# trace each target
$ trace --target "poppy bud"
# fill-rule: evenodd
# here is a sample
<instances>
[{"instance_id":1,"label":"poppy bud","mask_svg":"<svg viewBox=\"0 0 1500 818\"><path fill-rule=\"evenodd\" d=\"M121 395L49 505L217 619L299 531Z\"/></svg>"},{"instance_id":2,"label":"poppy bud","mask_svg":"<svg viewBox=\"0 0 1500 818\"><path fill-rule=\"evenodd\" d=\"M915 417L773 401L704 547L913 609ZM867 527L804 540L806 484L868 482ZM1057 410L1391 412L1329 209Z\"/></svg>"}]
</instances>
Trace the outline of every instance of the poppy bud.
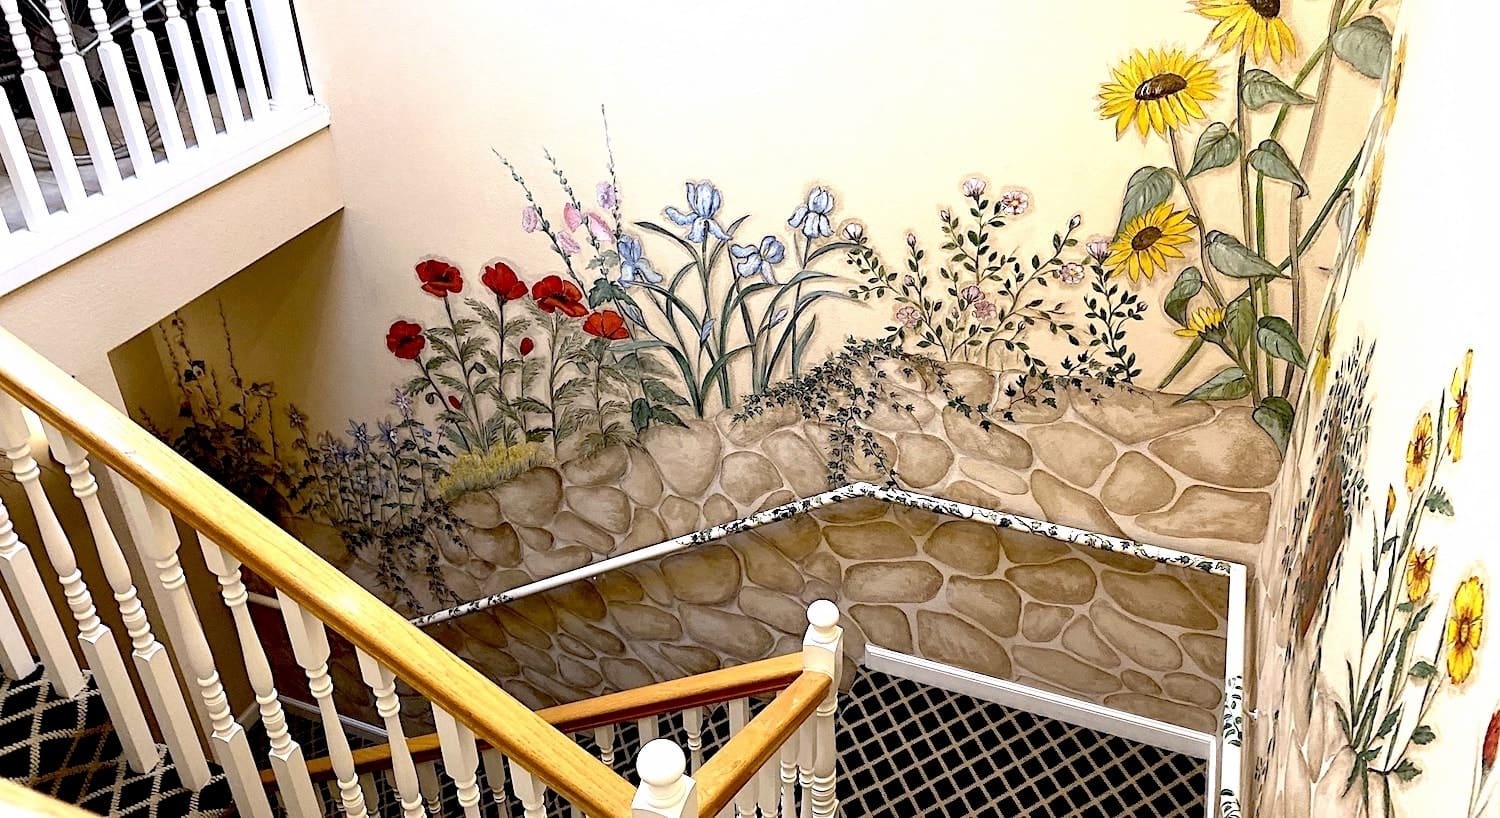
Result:
<instances>
[{"instance_id":1,"label":"poppy bud","mask_svg":"<svg viewBox=\"0 0 1500 818\"><path fill-rule=\"evenodd\" d=\"M519 347L519 354L524 357L529 355L534 349L535 345L533 339L526 337L521 340Z\"/></svg>"}]
</instances>

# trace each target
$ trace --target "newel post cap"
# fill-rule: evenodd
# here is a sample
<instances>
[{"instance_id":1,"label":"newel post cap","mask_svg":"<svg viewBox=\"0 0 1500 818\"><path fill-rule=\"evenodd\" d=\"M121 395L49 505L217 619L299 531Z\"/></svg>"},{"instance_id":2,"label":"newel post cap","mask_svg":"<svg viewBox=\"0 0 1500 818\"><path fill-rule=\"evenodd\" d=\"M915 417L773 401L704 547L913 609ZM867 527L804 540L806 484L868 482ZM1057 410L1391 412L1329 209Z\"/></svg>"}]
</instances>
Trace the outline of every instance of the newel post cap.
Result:
<instances>
[{"instance_id":1,"label":"newel post cap","mask_svg":"<svg viewBox=\"0 0 1500 818\"><path fill-rule=\"evenodd\" d=\"M687 759L682 749L675 743L666 739L657 739L645 744L637 759L637 770L641 783L632 804L632 818L697 818L697 797L694 780L686 775Z\"/></svg>"}]
</instances>

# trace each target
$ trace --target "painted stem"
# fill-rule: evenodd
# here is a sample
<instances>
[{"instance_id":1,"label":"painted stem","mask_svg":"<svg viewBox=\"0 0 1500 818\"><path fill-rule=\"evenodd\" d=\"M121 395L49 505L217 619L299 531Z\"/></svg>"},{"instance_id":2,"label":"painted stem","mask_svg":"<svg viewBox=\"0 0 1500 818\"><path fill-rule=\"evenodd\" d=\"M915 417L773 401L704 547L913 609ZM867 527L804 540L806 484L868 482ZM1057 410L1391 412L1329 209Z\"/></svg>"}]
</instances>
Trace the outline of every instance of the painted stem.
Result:
<instances>
[{"instance_id":1,"label":"painted stem","mask_svg":"<svg viewBox=\"0 0 1500 818\"><path fill-rule=\"evenodd\" d=\"M1178 142L1179 132L1175 129L1169 129L1168 140L1172 153L1176 178L1188 201L1189 209L1200 234L1200 258L1202 277L1211 297L1219 308L1224 308L1227 303L1214 277L1212 268L1208 260L1207 243L1207 228L1201 214L1201 209L1185 175L1181 150Z\"/></svg>"}]
</instances>

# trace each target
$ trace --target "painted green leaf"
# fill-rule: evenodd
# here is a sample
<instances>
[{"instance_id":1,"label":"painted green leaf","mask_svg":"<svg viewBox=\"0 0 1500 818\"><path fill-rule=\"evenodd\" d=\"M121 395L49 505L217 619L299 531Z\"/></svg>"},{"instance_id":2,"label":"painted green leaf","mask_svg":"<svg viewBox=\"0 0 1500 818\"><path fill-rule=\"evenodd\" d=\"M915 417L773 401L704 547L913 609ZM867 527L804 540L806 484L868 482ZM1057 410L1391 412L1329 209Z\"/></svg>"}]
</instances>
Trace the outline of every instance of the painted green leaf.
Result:
<instances>
[{"instance_id":1,"label":"painted green leaf","mask_svg":"<svg viewBox=\"0 0 1500 818\"><path fill-rule=\"evenodd\" d=\"M1305 354L1301 348L1294 329L1285 319L1278 316L1265 316L1259 320L1256 335L1257 342L1261 348L1274 357L1291 362L1304 369L1307 362Z\"/></svg>"},{"instance_id":2,"label":"painted green leaf","mask_svg":"<svg viewBox=\"0 0 1500 818\"><path fill-rule=\"evenodd\" d=\"M1293 406L1284 398L1274 396L1266 398L1253 412L1252 416L1256 423L1275 441L1282 452L1286 452L1294 414Z\"/></svg>"},{"instance_id":3,"label":"painted green leaf","mask_svg":"<svg viewBox=\"0 0 1500 818\"><path fill-rule=\"evenodd\" d=\"M1227 337L1237 350L1244 350L1251 338L1255 328L1254 306L1245 295L1231 302L1225 309L1225 318L1224 323Z\"/></svg>"},{"instance_id":4,"label":"painted green leaf","mask_svg":"<svg viewBox=\"0 0 1500 818\"><path fill-rule=\"evenodd\" d=\"M1164 168L1147 166L1137 170L1128 181L1122 205L1121 217L1116 232L1121 231L1133 219L1166 201L1173 191L1175 184L1172 172Z\"/></svg>"},{"instance_id":5,"label":"painted green leaf","mask_svg":"<svg viewBox=\"0 0 1500 818\"><path fill-rule=\"evenodd\" d=\"M1438 486L1430 493L1425 502L1425 506L1428 511L1452 517L1454 513L1454 507L1444 488Z\"/></svg>"},{"instance_id":6,"label":"painted green leaf","mask_svg":"<svg viewBox=\"0 0 1500 818\"><path fill-rule=\"evenodd\" d=\"M1187 321L1187 312L1190 302L1202 289L1202 276L1197 267L1189 266L1180 273L1164 301L1164 310L1177 324L1186 326Z\"/></svg>"},{"instance_id":7,"label":"painted green leaf","mask_svg":"<svg viewBox=\"0 0 1500 818\"><path fill-rule=\"evenodd\" d=\"M1251 167L1265 175L1292 184L1298 191L1299 198L1308 195L1308 185L1281 145L1274 140L1268 139L1261 142L1259 146L1250 153L1249 162Z\"/></svg>"},{"instance_id":8,"label":"painted green leaf","mask_svg":"<svg viewBox=\"0 0 1500 818\"><path fill-rule=\"evenodd\" d=\"M1426 745L1431 743L1436 737L1434 732L1429 725L1419 725L1411 732L1411 741L1417 745Z\"/></svg>"},{"instance_id":9,"label":"painted green leaf","mask_svg":"<svg viewBox=\"0 0 1500 818\"><path fill-rule=\"evenodd\" d=\"M1304 105L1312 103L1313 99L1302 94L1290 87L1273 74L1262 69L1250 69L1245 74L1242 89L1242 99L1249 108L1257 110L1271 104L1296 105Z\"/></svg>"},{"instance_id":10,"label":"painted green leaf","mask_svg":"<svg viewBox=\"0 0 1500 818\"><path fill-rule=\"evenodd\" d=\"M1335 33L1332 40L1334 53L1357 71L1365 76L1378 79L1382 77L1390 63L1392 52L1392 35L1380 18L1371 15L1357 19Z\"/></svg>"},{"instance_id":11,"label":"painted green leaf","mask_svg":"<svg viewBox=\"0 0 1500 818\"><path fill-rule=\"evenodd\" d=\"M1418 661L1412 665L1409 674L1412 678L1421 680L1432 678L1436 673L1436 667L1431 663L1424 661Z\"/></svg>"},{"instance_id":12,"label":"painted green leaf","mask_svg":"<svg viewBox=\"0 0 1500 818\"><path fill-rule=\"evenodd\" d=\"M1391 771L1394 775L1404 782L1409 782L1417 777L1422 773L1421 769L1410 760L1403 760Z\"/></svg>"},{"instance_id":13,"label":"painted green leaf","mask_svg":"<svg viewBox=\"0 0 1500 818\"><path fill-rule=\"evenodd\" d=\"M595 281L588 294L588 303L591 309L597 308L602 304L625 297L624 290L614 283L602 277Z\"/></svg>"},{"instance_id":14,"label":"painted green leaf","mask_svg":"<svg viewBox=\"0 0 1500 818\"><path fill-rule=\"evenodd\" d=\"M1251 386L1243 371L1238 367L1231 366L1221 371L1178 400L1178 403L1194 400L1212 401L1217 400L1233 400L1242 398L1249 394Z\"/></svg>"},{"instance_id":15,"label":"painted green leaf","mask_svg":"<svg viewBox=\"0 0 1500 818\"><path fill-rule=\"evenodd\" d=\"M1163 379L1158 385L1157 389L1163 389L1167 387L1204 346L1204 340L1200 337L1195 337L1182 355Z\"/></svg>"},{"instance_id":16,"label":"painted green leaf","mask_svg":"<svg viewBox=\"0 0 1500 818\"><path fill-rule=\"evenodd\" d=\"M1221 122L1214 122L1205 129L1197 144L1192 165L1186 175L1188 179L1207 171L1227 166L1233 162L1240 153L1240 145L1238 137L1228 126Z\"/></svg>"},{"instance_id":17,"label":"painted green leaf","mask_svg":"<svg viewBox=\"0 0 1500 818\"><path fill-rule=\"evenodd\" d=\"M1211 231L1208 236L1208 258L1213 267L1228 276L1245 279L1287 277L1286 273L1248 249L1235 237L1219 231Z\"/></svg>"}]
</instances>

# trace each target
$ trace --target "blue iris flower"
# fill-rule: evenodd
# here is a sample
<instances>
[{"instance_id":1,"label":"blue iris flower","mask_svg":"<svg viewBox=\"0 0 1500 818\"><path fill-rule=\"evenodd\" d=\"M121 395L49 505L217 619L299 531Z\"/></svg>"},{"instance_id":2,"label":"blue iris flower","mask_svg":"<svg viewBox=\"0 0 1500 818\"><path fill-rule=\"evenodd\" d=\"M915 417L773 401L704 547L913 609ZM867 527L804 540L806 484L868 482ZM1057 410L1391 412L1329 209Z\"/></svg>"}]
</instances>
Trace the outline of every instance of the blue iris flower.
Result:
<instances>
[{"instance_id":1,"label":"blue iris flower","mask_svg":"<svg viewBox=\"0 0 1500 818\"><path fill-rule=\"evenodd\" d=\"M672 207L665 208L665 215L679 226L689 227L687 238L694 242L702 242L708 234L722 241L729 241L729 236L714 218L722 203L722 195L711 182L690 182L686 182L686 197L689 209L687 213Z\"/></svg>"},{"instance_id":2,"label":"blue iris flower","mask_svg":"<svg viewBox=\"0 0 1500 818\"><path fill-rule=\"evenodd\" d=\"M700 343L706 344L709 337L712 333L716 322L713 318L708 318L703 323L698 333L699 337Z\"/></svg>"},{"instance_id":3,"label":"blue iris flower","mask_svg":"<svg viewBox=\"0 0 1500 818\"><path fill-rule=\"evenodd\" d=\"M799 228L801 233L809 239L832 236L832 229L829 217L834 207L835 201L833 194L825 187L815 187L809 192L806 204L799 206L787 222L791 228Z\"/></svg>"},{"instance_id":4,"label":"blue iris flower","mask_svg":"<svg viewBox=\"0 0 1500 818\"><path fill-rule=\"evenodd\" d=\"M785 245L775 237L767 235L763 238L759 245L731 245L730 255L735 259L734 267L738 275L745 278L759 275L769 284L776 284L773 265L781 262L785 256Z\"/></svg>"},{"instance_id":5,"label":"blue iris flower","mask_svg":"<svg viewBox=\"0 0 1500 818\"><path fill-rule=\"evenodd\" d=\"M651 284L659 284L664 279L643 256L643 248L639 238L631 235L621 235L617 245L617 250L620 257L620 275L617 283L624 287L629 287L641 280Z\"/></svg>"}]
</instances>

